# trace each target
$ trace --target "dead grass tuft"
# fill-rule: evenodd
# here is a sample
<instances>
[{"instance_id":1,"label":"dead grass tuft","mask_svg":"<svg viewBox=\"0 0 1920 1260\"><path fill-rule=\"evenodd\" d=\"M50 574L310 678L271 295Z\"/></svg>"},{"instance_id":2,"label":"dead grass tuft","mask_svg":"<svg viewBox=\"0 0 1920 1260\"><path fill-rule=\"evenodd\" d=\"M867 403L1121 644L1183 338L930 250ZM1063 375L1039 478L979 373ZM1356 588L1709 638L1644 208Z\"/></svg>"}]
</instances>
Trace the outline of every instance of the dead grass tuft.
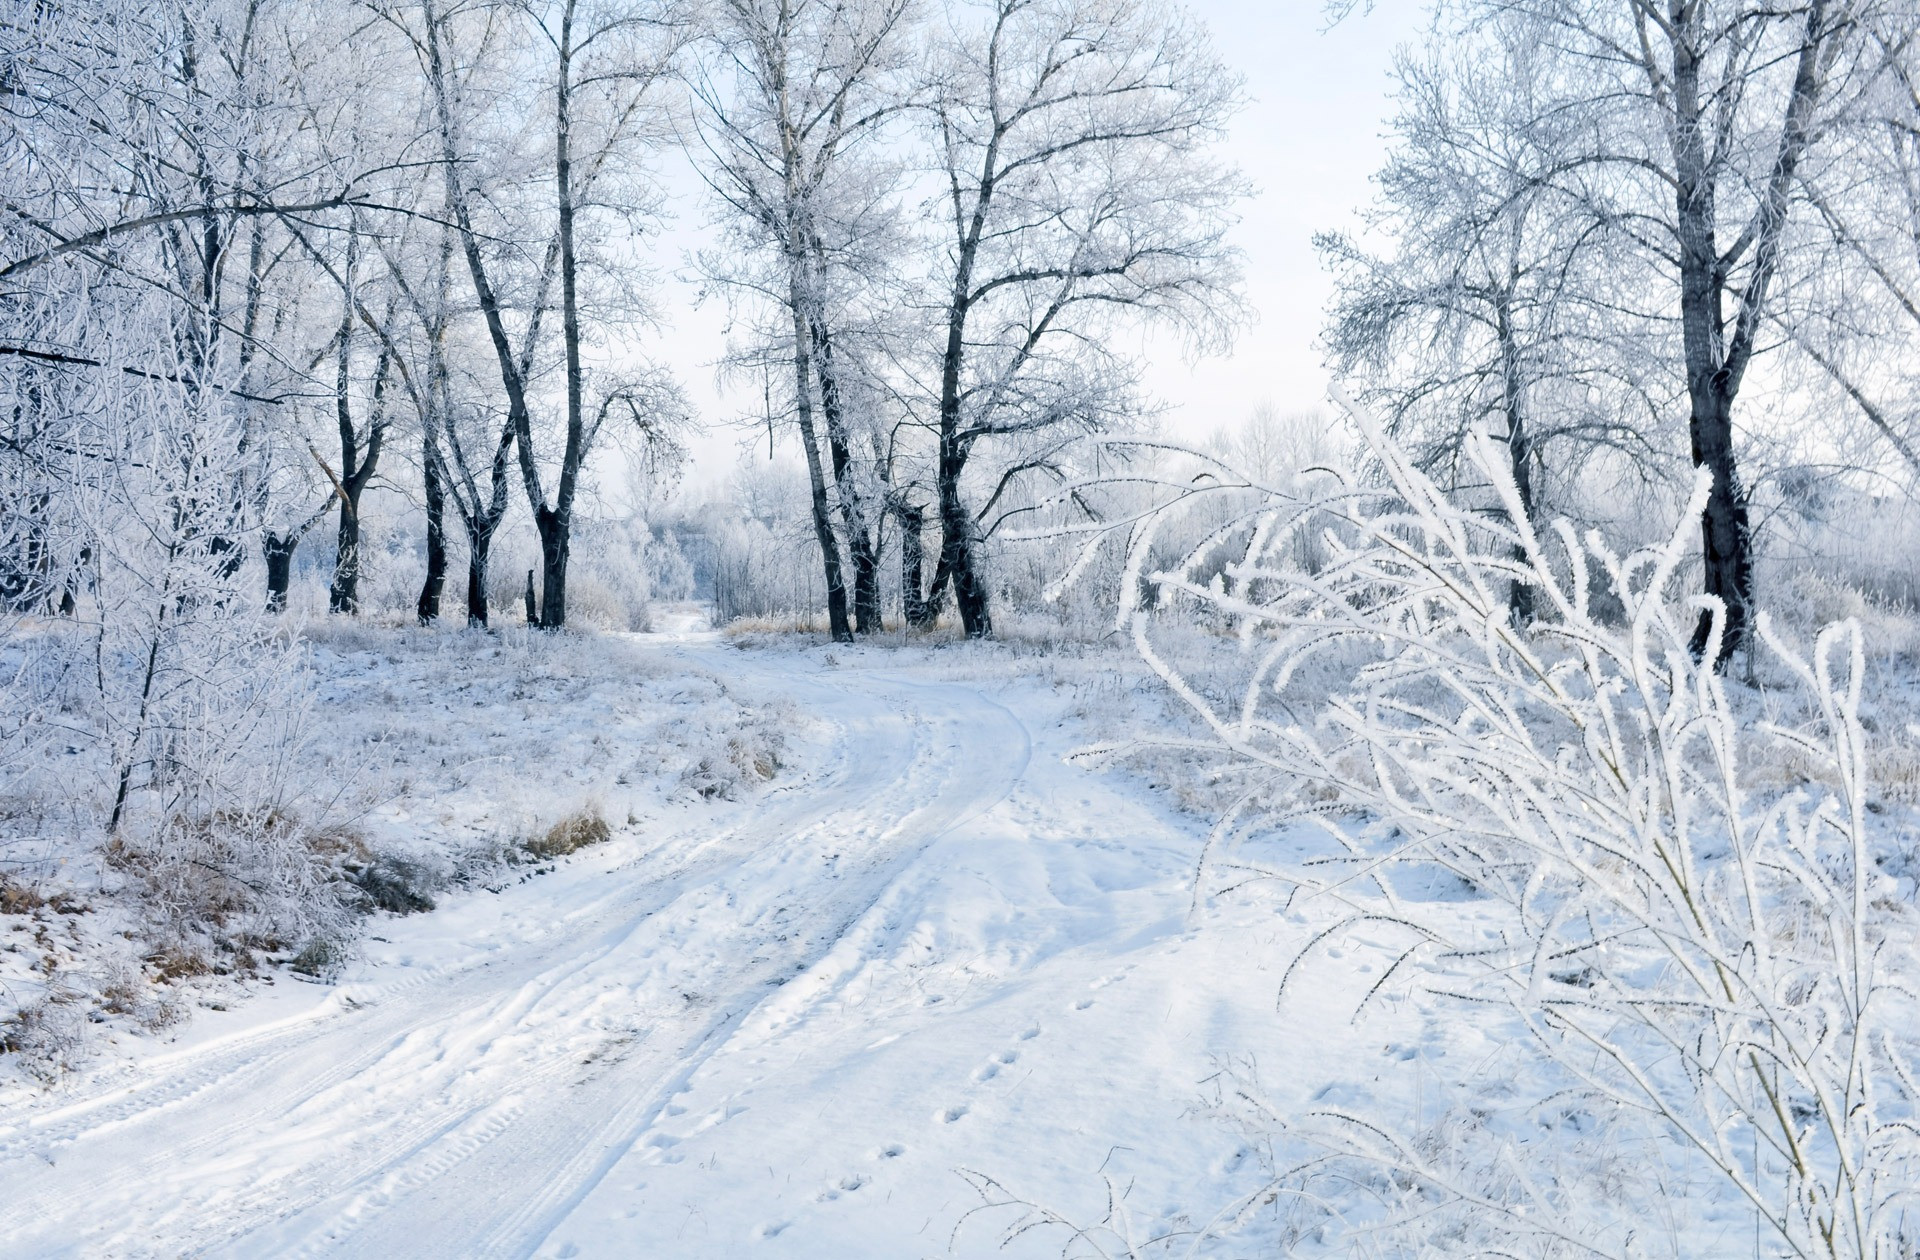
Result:
<instances>
[{"instance_id":1,"label":"dead grass tuft","mask_svg":"<svg viewBox=\"0 0 1920 1260\"><path fill-rule=\"evenodd\" d=\"M210 974L215 968L202 951L171 945L146 956L143 961L152 968L156 980L166 984L189 978Z\"/></svg>"},{"instance_id":2,"label":"dead grass tuft","mask_svg":"<svg viewBox=\"0 0 1920 1260\"><path fill-rule=\"evenodd\" d=\"M538 860L548 860L570 854L580 849L607 841L613 833L596 806L586 806L552 825L542 836L529 838L520 845L529 855Z\"/></svg>"},{"instance_id":3,"label":"dead grass tuft","mask_svg":"<svg viewBox=\"0 0 1920 1260\"><path fill-rule=\"evenodd\" d=\"M45 898L32 889L0 877L0 914L28 914L46 904Z\"/></svg>"}]
</instances>

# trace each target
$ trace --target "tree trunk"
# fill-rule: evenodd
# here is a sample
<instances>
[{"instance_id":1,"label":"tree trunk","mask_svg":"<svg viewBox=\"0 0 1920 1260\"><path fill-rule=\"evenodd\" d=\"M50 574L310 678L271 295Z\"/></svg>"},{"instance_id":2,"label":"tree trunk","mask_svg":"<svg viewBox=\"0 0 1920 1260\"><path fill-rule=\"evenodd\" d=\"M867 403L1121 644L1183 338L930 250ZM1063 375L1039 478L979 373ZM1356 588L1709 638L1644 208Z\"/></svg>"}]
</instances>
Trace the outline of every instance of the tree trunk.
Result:
<instances>
[{"instance_id":1,"label":"tree trunk","mask_svg":"<svg viewBox=\"0 0 1920 1260\"><path fill-rule=\"evenodd\" d=\"M1702 533L1705 594L1720 600L1725 607L1725 625L1714 664L1722 664L1745 640L1753 591L1751 541L1748 500L1737 473L1732 422L1732 394L1711 380L1702 389L1693 390L1690 432L1694 464L1709 469L1714 480L1702 519ZM1703 611L1690 644L1696 656L1706 653L1712 629L1712 614Z\"/></svg>"},{"instance_id":2,"label":"tree trunk","mask_svg":"<svg viewBox=\"0 0 1920 1260\"><path fill-rule=\"evenodd\" d=\"M1524 393L1525 383L1511 307L1511 289L1501 294L1498 311L1498 332L1503 374L1503 408L1508 429L1506 436L1510 472L1525 520L1514 525L1533 525L1534 507L1530 462L1530 441L1525 422ZM1532 619L1534 610L1533 586L1525 580L1514 579L1509 589L1509 609L1515 626L1523 625ZM1515 544L1510 557L1518 565L1527 565L1528 558L1524 548Z\"/></svg>"},{"instance_id":3,"label":"tree trunk","mask_svg":"<svg viewBox=\"0 0 1920 1260\"><path fill-rule=\"evenodd\" d=\"M274 613L284 612L287 604L292 561L300 538L299 532L290 531L284 535L270 531L265 534L262 547L267 577L267 611Z\"/></svg>"},{"instance_id":4,"label":"tree trunk","mask_svg":"<svg viewBox=\"0 0 1920 1260\"><path fill-rule=\"evenodd\" d=\"M491 525L473 525L468 528L468 543L467 614L469 627L483 629L488 627L488 602L487 573L492 531Z\"/></svg>"},{"instance_id":5,"label":"tree trunk","mask_svg":"<svg viewBox=\"0 0 1920 1260\"><path fill-rule=\"evenodd\" d=\"M943 431L938 466L938 483L942 532L941 567L949 576L963 631L968 638L985 638L993 635L987 588L978 567L977 538L974 521L961 496L960 477L964 467L964 456L957 441L950 441Z\"/></svg>"},{"instance_id":6,"label":"tree trunk","mask_svg":"<svg viewBox=\"0 0 1920 1260\"><path fill-rule=\"evenodd\" d=\"M833 470L854 573L854 625L858 634L875 634L883 628L875 534L866 509L866 496L854 470L836 366L833 360L831 339L822 321L811 321L815 361Z\"/></svg>"},{"instance_id":7,"label":"tree trunk","mask_svg":"<svg viewBox=\"0 0 1920 1260\"><path fill-rule=\"evenodd\" d=\"M570 531L565 517L542 504L535 511L535 522L541 545L542 561L541 603L538 624L544 629L558 629L564 626L566 614L566 578L570 547ZM532 609L532 580L529 574L528 607Z\"/></svg>"},{"instance_id":8,"label":"tree trunk","mask_svg":"<svg viewBox=\"0 0 1920 1260\"><path fill-rule=\"evenodd\" d=\"M358 614L358 586L361 570L360 541L360 504L364 490L376 472L383 447L385 424L385 386L393 362L390 348L382 347L374 376L366 439L363 447L355 432L351 412L350 379L352 340L357 302L353 285L357 235L349 235L342 319L339 329L336 374L336 419L341 449L341 473L337 488L340 502L335 569L329 592L330 613Z\"/></svg>"},{"instance_id":9,"label":"tree trunk","mask_svg":"<svg viewBox=\"0 0 1920 1260\"><path fill-rule=\"evenodd\" d=\"M1747 493L1738 475L1732 417L1733 404L1757 343L1798 166L1815 131L1813 116L1825 85L1825 53L1848 23L1827 23L1828 0L1810 0L1777 150L1754 221L1747 227L1742 244L1752 252L1751 274L1743 289L1732 286L1717 240L1717 187L1722 159L1718 137L1708 141L1723 84L1703 94L1700 43L1706 36L1704 9L1697 6L1686 21L1672 26L1672 127L1681 320L1690 409L1689 426L1693 463L1708 470L1713 479L1701 526L1705 593L1725 606L1724 628L1713 663L1718 667L1746 641L1753 601L1753 555ZM1704 655L1712 635L1713 614L1703 611L1691 641L1696 656ZM1730 292L1737 298L1737 317L1729 337L1723 305Z\"/></svg>"},{"instance_id":10,"label":"tree trunk","mask_svg":"<svg viewBox=\"0 0 1920 1260\"><path fill-rule=\"evenodd\" d=\"M923 534L924 512L921 507L901 502L896 509L901 531L901 586L903 619L910 627L923 628L930 623L926 600L922 593L924 554Z\"/></svg>"},{"instance_id":11,"label":"tree trunk","mask_svg":"<svg viewBox=\"0 0 1920 1260\"><path fill-rule=\"evenodd\" d=\"M437 461L430 449L425 460L423 477L426 520L426 574L417 603L417 615L420 626L432 625L439 617L447 566L445 539L445 496Z\"/></svg>"},{"instance_id":12,"label":"tree trunk","mask_svg":"<svg viewBox=\"0 0 1920 1260\"><path fill-rule=\"evenodd\" d=\"M551 508L538 499L531 502L542 548L542 604L539 624L546 629L561 629L566 620L566 577L572 505L578 474L586 453L580 320L578 305L574 191L572 187L571 92L572 25L576 0L567 0L562 9L556 85L556 148L555 171L566 380L567 434L555 505ZM523 452L523 467L530 466L531 452ZM529 620L533 611L531 585L528 594Z\"/></svg>"},{"instance_id":13,"label":"tree trunk","mask_svg":"<svg viewBox=\"0 0 1920 1260\"><path fill-rule=\"evenodd\" d=\"M1529 525L1533 523L1534 509L1530 462L1530 445L1524 426L1524 419L1516 409L1510 416L1508 447L1511 473L1518 492L1522 511ZM1514 580L1509 591L1509 607L1515 625L1523 625L1533 618L1535 605L1533 585L1523 580ZM1529 560L1524 548L1516 545L1512 557L1516 564L1527 565Z\"/></svg>"},{"instance_id":14,"label":"tree trunk","mask_svg":"<svg viewBox=\"0 0 1920 1260\"><path fill-rule=\"evenodd\" d=\"M329 590L329 613L356 614L359 610L357 590L360 571L359 543L360 539L360 523L358 514L353 505L344 500L340 503L335 567Z\"/></svg>"},{"instance_id":15,"label":"tree trunk","mask_svg":"<svg viewBox=\"0 0 1920 1260\"><path fill-rule=\"evenodd\" d=\"M526 623L530 626L540 625L539 612L537 607L534 580L534 570L529 569L527 575L524 596L525 613Z\"/></svg>"},{"instance_id":16,"label":"tree trunk","mask_svg":"<svg viewBox=\"0 0 1920 1260\"><path fill-rule=\"evenodd\" d=\"M966 354L965 330L971 307L971 277L992 183L983 181L967 236L963 239L949 308L947 341L943 355L936 483L942 531L941 557L929 597L930 616L936 615L943 584L951 581L964 632L968 638L991 637L992 629L986 589L977 568L976 540L973 520L962 499L960 482L969 450L961 434L962 369Z\"/></svg>"},{"instance_id":17,"label":"tree trunk","mask_svg":"<svg viewBox=\"0 0 1920 1260\"><path fill-rule=\"evenodd\" d=\"M1751 593L1747 506L1737 473L1732 426L1733 389L1723 352L1727 340L1721 292L1725 283L1716 237L1716 176L1705 133L1709 126L1701 100L1701 64L1691 42L1700 32L1684 28L1674 38L1676 218L1680 256L1680 312L1690 409L1689 428L1693 464L1707 467L1713 480L1702 524L1705 593L1722 601L1726 615L1714 665L1722 663L1742 640ZM1705 653L1714 626L1711 611L1702 611L1690 645L1696 656Z\"/></svg>"},{"instance_id":18,"label":"tree trunk","mask_svg":"<svg viewBox=\"0 0 1920 1260\"><path fill-rule=\"evenodd\" d=\"M831 521L825 481L813 419L812 347L806 303L797 261L791 264L789 301L794 331L794 359L796 412L809 475L812 523L822 559L831 638L836 642L853 642L853 634L849 621L842 563L838 543Z\"/></svg>"}]
</instances>

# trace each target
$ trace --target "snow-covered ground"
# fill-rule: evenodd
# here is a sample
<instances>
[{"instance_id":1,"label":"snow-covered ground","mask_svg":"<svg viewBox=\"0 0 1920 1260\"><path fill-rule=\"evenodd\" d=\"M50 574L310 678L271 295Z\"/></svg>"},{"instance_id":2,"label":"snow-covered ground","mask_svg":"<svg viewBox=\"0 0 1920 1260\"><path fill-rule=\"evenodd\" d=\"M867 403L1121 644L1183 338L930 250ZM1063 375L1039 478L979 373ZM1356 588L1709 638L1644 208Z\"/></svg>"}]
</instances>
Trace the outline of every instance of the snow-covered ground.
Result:
<instances>
[{"instance_id":1,"label":"snow-covered ground","mask_svg":"<svg viewBox=\"0 0 1920 1260\"><path fill-rule=\"evenodd\" d=\"M1413 1072L1375 1019L1356 1029L1339 985L1275 1012L1278 975L1309 928L1257 894L1191 917L1191 879L1205 828L1137 779L1075 765L1067 754L1097 738L1129 684L1110 657L1022 658L1006 650L743 646L678 619L660 634L608 641L634 660L635 687L713 686L777 709L792 732L790 766L770 787L732 802L605 802L632 823L537 879L444 895L436 913L374 920L363 953L334 984L276 983L44 1094L15 1095L0 1113L0 1237L11 1255L716 1256L1058 1255L1066 1235L1042 1228L1001 1247L1020 1210L981 1204L1015 1196L1090 1225L1107 1215L1110 1183L1142 1229L1203 1222L1260 1181L1250 1150L1199 1105L1227 1056L1257 1065L1278 1098L1308 1098L1331 1080L1379 1078L1387 1091ZM604 677L581 702L593 720L573 733L584 763L658 755L622 747L618 689ZM450 825L460 794L421 783L412 784L410 815ZM588 787L545 784L558 809Z\"/></svg>"}]
</instances>

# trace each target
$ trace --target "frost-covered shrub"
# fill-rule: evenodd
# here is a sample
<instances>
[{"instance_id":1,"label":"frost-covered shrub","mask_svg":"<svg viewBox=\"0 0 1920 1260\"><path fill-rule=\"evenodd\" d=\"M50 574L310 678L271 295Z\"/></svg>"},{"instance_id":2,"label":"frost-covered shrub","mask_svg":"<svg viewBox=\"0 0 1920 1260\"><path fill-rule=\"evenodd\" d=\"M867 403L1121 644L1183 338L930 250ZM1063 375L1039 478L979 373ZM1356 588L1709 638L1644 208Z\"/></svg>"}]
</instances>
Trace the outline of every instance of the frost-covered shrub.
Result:
<instances>
[{"instance_id":1,"label":"frost-covered shrub","mask_svg":"<svg viewBox=\"0 0 1920 1260\"><path fill-rule=\"evenodd\" d=\"M222 809L176 813L157 827L123 831L108 845L109 862L139 884L155 940L177 950L242 954L296 948L315 939L349 936L355 898L339 864L346 847L335 833L310 828L293 815L277 809Z\"/></svg>"},{"instance_id":2,"label":"frost-covered shrub","mask_svg":"<svg viewBox=\"0 0 1920 1260\"><path fill-rule=\"evenodd\" d=\"M681 787L704 799L733 799L774 779L783 767L786 750L786 724L792 722L794 714L782 705L723 730L710 732L704 740L694 745L692 756L680 775Z\"/></svg>"},{"instance_id":3,"label":"frost-covered shrub","mask_svg":"<svg viewBox=\"0 0 1920 1260\"><path fill-rule=\"evenodd\" d=\"M1499 457L1482 443L1474 458L1507 507L1504 516L1458 508L1362 414L1357 415L1385 478L1371 487L1346 478L1308 496L1274 493L1161 568L1151 566L1155 522L1135 534L1130 551L1145 583L1123 583L1123 615L1143 658L1197 714L1248 785L1206 858L1202 890L1264 876L1292 884L1325 918L1282 979L1282 997L1350 939L1368 940L1389 964L1359 1002L1414 982L1482 1032L1494 1023L1534 1060L1503 1120L1491 1100L1424 1127L1337 1096L1302 1114L1267 1116L1280 1141L1275 1192L1319 1223L1294 1237L1304 1247L1340 1223L1404 1251L1655 1254L1643 1214L1672 1194L1703 1193L1756 1223L1771 1254L1860 1257L1909 1255L1920 1168L1914 1063L1920 1052L1914 912L1885 866L1895 848L1869 808L1871 752L1861 713L1864 661L1858 624L1831 625L1807 649L1789 645L1761 615L1758 632L1781 686L1762 707L1689 651L1702 610L1717 644L1723 609L1684 595L1678 577L1707 488L1702 480L1672 537L1625 556L1561 523L1547 539L1532 532ZM1233 841L1252 820L1315 825L1333 844L1314 864L1259 860ZM1237 669L1187 670L1156 633L1165 621L1213 624L1228 632ZM1806 771L1774 785L1752 784L1747 764L1766 747L1790 749ZM1294 564L1293 532L1314 520L1334 520L1317 573ZM1473 912L1411 892L1439 875L1470 891ZM1511 584L1533 588L1535 620L1514 624ZM1601 574L1619 616L1596 612L1589 572ZM1158 612L1134 595L1143 584L1158 596ZM1303 696L1297 681L1333 665Z\"/></svg>"},{"instance_id":4,"label":"frost-covered shrub","mask_svg":"<svg viewBox=\"0 0 1920 1260\"><path fill-rule=\"evenodd\" d=\"M37 825L36 845L63 858L102 850L138 903L154 945L187 953L290 945L337 922L343 912L331 855L318 846L320 808L307 806L294 771L313 723L312 684L304 649L265 608L257 532L235 503L251 472L245 418L215 390L196 395L170 377L113 377L66 401L93 457L70 467L58 502L64 528L80 541L62 615L13 629L3 644L5 729L45 732L11 751L9 792L23 806L6 821L9 833Z\"/></svg>"},{"instance_id":5,"label":"frost-covered shrub","mask_svg":"<svg viewBox=\"0 0 1920 1260\"><path fill-rule=\"evenodd\" d=\"M50 1085L79 1065L85 1056L87 1040L87 1021L85 1006L70 994L46 996L22 1006L9 1018L0 1022L0 1053L15 1055L29 1076Z\"/></svg>"},{"instance_id":6,"label":"frost-covered shrub","mask_svg":"<svg viewBox=\"0 0 1920 1260\"><path fill-rule=\"evenodd\" d=\"M643 520L578 521L569 571L569 616L602 628L625 631L643 631L649 628L652 588L650 555L658 544Z\"/></svg>"},{"instance_id":7,"label":"frost-covered shrub","mask_svg":"<svg viewBox=\"0 0 1920 1260\"><path fill-rule=\"evenodd\" d=\"M415 856L383 851L364 864L347 868L348 877L364 899L365 908L400 915L428 912L436 908L434 894L448 882L449 875L443 864Z\"/></svg>"}]
</instances>

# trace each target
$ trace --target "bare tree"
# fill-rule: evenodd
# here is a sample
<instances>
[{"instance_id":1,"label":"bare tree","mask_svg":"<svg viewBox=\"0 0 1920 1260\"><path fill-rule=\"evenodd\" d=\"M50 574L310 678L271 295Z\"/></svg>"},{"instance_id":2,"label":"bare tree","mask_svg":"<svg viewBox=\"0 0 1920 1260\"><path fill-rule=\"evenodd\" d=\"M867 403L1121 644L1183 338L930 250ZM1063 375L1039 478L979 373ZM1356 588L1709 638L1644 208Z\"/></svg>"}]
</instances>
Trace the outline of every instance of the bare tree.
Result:
<instances>
[{"instance_id":1,"label":"bare tree","mask_svg":"<svg viewBox=\"0 0 1920 1260\"><path fill-rule=\"evenodd\" d=\"M1896 10L1882 14L1871 30L1885 72L1838 138L1841 155L1803 179L1818 222L1820 254L1802 270L1813 279L1813 293L1798 305L1801 318L1775 321L1840 393L1842 408L1856 410L1913 474L1920 474L1920 439L1914 432L1914 347L1920 343L1920 64L1920 15Z\"/></svg>"},{"instance_id":2,"label":"bare tree","mask_svg":"<svg viewBox=\"0 0 1920 1260\"><path fill-rule=\"evenodd\" d=\"M490 35L493 14L484 7L422 2L420 42L445 176L446 206L500 375L511 442L495 454L517 451L519 471L541 541L543 564L540 625L557 629L566 621L566 575L575 502L600 423L612 413L650 422L675 412L652 398L641 405L636 390L664 380L653 372L609 385L591 409L587 402L580 226L582 212L599 208L616 169L631 170L628 149L641 143L643 126L651 120L654 89L663 82L687 29L671 6L573 0L519 5L526 41L522 57L545 62L538 97L552 112L552 145L517 153L510 147L478 162L469 134L476 126L501 120L467 117L478 106L458 83L453 28L463 18ZM543 210L518 211L522 233L546 237L537 269L518 294L503 286L503 274L521 253L495 246L500 237L482 223L481 213L502 214L500 198L481 195L474 182L481 169L500 171L508 160L541 172L553 195L554 217L548 232ZM566 401L564 435L554 493L549 497L536 446L536 378L541 330L558 283ZM496 115L519 104L503 88L487 104ZM519 336L508 323L518 313ZM583 145L583 125L593 138Z\"/></svg>"},{"instance_id":3,"label":"bare tree","mask_svg":"<svg viewBox=\"0 0 1920 1260\"><path fill-rule=\"evenodd\" d=\"M701 135L715 163L707 179L729 210L733 233L752 251L744 259L712 254L707 269L736 293L756 294L780 312L781 356L791 364L792 405L808 472L812 524L823 567L830 632L837 641L879 629L876 501L859 478L847 408L845 347L836 355L835 292L875 235L883 235L890 216L888 171L863 152L885 138L884 125L902 109L897 76L911 0L723 0L712 65L696 86L703 105ZM854 620L849 620L845 561L833 521L836 498L854 569Z\"/></svg>"},{"instance_id":4,"label":"bare tree","mask_svg":"<svg viewBox=\"0 0 1920 1260\"><path fill-rule=\"evenodd\" d=\"M965 475L981 443L1020 438L1064 426L1095 430L1129 409L1133 371L1112 340L1125 317L1168 320L1203 338L1223 336L1238 314L1236 257L1223 238L1241 181L1210 154L1238 100L1239 82L1214 56L1201 29L1159 0L994 0L954 5L946 36L928 59L933 73L926 113L941 232L927 241L938 338L935 481L942 540L938 564L920 610L923 623L937 615L949 583L967 636L990 636L992 626L979 523L967 502Z\"/></svg>"}]
</instances>

